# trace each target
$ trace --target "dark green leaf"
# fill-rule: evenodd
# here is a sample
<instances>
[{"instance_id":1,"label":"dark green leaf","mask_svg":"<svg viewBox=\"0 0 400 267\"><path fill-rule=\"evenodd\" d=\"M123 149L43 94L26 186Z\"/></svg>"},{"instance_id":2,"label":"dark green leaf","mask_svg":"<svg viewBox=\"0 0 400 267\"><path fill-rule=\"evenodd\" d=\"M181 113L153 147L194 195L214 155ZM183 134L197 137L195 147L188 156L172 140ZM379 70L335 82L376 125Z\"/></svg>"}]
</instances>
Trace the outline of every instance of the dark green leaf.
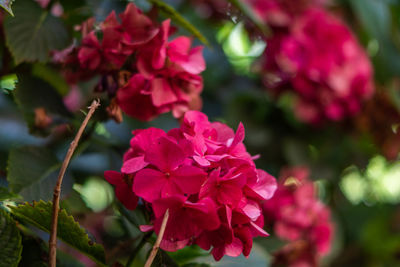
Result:
<instances>
[{"instance_id":1,"label":"dark green leaf","mask_svg":"<svg viewBox=\"0 0 400 267\"><path fill-rule=\"evenodd\" d=\"M39 238L26 233L22 233L22 245L23 247L21 260L19 266L24 267L24 266L35 267L48 267L48 246L46 242ZM84 265L69 255L58 249L57 254L57 267L83 267Z\"/></svg>"},{"instance_id":2,"label":"dark green leaf","mask_svg":"<svg viewBox=\"0 0 400 267\"><path fill-rule=\"evenodd\" d=\"M13 16L14 16L13 12L11 8L11 6L14 0L0 0L0 6L6 10L7 12Z\"/></svg>"},{"instance_id":3,"label":"dark green leaf","mask_svg":"<svg viewBox=\"0 0 400 267\"><path fill-rule=\"evenodd\" d=\"M10 151L8 162L8 180L10 189L14 192L19 194L24 197L25 200L38 200L42 199L47 200L51 199L54 186L57 179L58 170L61 164L50 150L42 147L27 146L14 149ZM72 185L68 177L66 175L63 185L62 193L65 194L71 189Z\"/></svg>"},{"instance_id":4,"label":"dark green leaf","mask_svg":"<svg viewBox=\"0 0 400 267\"><path fill-rule=\"evenodd\" d=\"M73 247L89 257L101 266L105 266L105 259L104 248L99 244L93 242L82 227L76 222L72 216L68 215L64 209L61 209L59 213L58 228L57 236L60 239L72 247ZM10 207L11 211L17 218L42 230L50 233L50 228L52 213L52 203L50 202L39 201L32 204L27 203L14 207Z\"/></svg>"},{"instance_id":5,"label":"dark green leaf","mask_svg":"<svg viewBox=\"0 0 400 267\"><path fill-rule=\"evenodd\" d=\"M21 258L22 245L21 244L21 236L15 222L6 211L0 208L0 266L8 266L10 267L17 266Z\"/></svg>"},{"instance_id":6,"label":"dark green leaf","mask_svg":"<svg viewBox=\"0 0 400 267\"><path fill-rule=\"evenodd\" d=\"M19 197L18 195L10 192L9 191L8 189L4 187L0 187L0 201L3 201L4 200L17 198Z\"/></svg>"},{"instance_id":7,"label":"dark green leaf","mask_svg":"<svg viewBox=\"0 0 400 267\"><path fill-rule=\"evenodd\" d=\"M172 19L173 21L187 30L200 40L203 43L208 46L209 46L209 42L205 36L194 26L181 15L171 6L159 0L148 0L153 4L166 16Z\"/></svg>"},{"instance_id":8,"label":"dark green leaf","mask_svg":"<svg viewBox=\"0 0 400 267\"><path fill-rule=\"evenodd\" d=\"M159 250L151 266L154 267L177 267L179 266L167 253L162 250Z\"/></svg>"},{"instance_id":9,"label":"dark green leaf","mask_svg":"<svg viewBox=\"0 0 400 267\"><path fill-rule=\"evenodd\" d=\"M60 71L57 71L44 64L38 63L33 65L32 72L33 75L40 78L45 81L55 89L56 89L59 94L62 95L66 95L70 90L70 88Z\"/></svg>"},{"instance_id":10,"label":"dark green leaf","mask_svg":"<svg viewBox=\"0 0 400 267\"><path fill-rule=\"evenodd\" d=\"M70 113L65 106L63 102L62 98L58 92L51 86L47 83L40 79L35 77L23 76L20 79L16 89L13 92L16 102L22 112L24 117L27 122L30 129L31 133L36 133L40 134L42 129L38 129L35 125L35 109L40 108L44 108L46 112L50 114L59 115L63 117L69 117Z\"/></svg>"},{"instance_id":11,"label":"dark green leaf","mask_svg":"<svg viewBox=\"0 0 400 267\"><path fill-rule=\"evenodd\" d=\"M251 8L243 1L237 0L228 0L231 4L237 8L253 22L261 31L264 35L269 36L271 33L269 28L268 27L257 14L255 14Z\"/></svg>"},{"instance_id":12,"label":"dark green leaf","mask_svg":"<svg viewBox=\"0 0 400 267\"><path fill-rule=\"evenodd\" d=\"M16 1L12 7L16 17L8 17L4 22L4 26L6 38L6 43L14 57L16 64L26 61L31 62L35 61L44 62L48 61L49 57L49 52L52 50L59 50L64 48L68 45L69 41L68 33L61 19L54 17L47 11L41 8L38 4L33 1Z\"/></svg>"}]
</instances>

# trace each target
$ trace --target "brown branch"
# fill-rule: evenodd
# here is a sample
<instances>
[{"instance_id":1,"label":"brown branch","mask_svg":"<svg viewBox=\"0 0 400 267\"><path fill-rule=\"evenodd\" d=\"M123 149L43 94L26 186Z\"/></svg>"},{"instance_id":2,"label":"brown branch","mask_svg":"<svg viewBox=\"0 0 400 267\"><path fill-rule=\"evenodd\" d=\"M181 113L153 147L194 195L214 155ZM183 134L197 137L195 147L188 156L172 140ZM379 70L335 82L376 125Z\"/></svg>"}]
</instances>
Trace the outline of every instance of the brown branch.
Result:
<instances>
[{"instance_id":1,"label":"brown branch","mask_svg":"<svg viewBox=\"0 0 400 267\"><path fill-rule=\"evenodd\" d=\"M53 200L53 211L52 216L51 229L49 241L49 267L56 267L57 238L58 215L59 211L59 204L61 188L62 181L69 163L76 148L81 137L83 132L96 109L100 106L100 100L94 100L89 108L89 111L81 125L74 139L71 143L60 170L55 188L54 187Z\"/></svg>"},{"instance_id":2,"label":"brown branch","mask_svg":"<svg viewBox=\"0 0 400 267\"><path fill-rule=\"evenodd\" d=\"M161 242L163 238L166 227L168 221L169 215L169 210L167 209L164 215L160 230L159 234L154 245L148 258L144 266L145 267L151 267L151 265L153 261L157 254Z\"/></svg>"}]
</instances>

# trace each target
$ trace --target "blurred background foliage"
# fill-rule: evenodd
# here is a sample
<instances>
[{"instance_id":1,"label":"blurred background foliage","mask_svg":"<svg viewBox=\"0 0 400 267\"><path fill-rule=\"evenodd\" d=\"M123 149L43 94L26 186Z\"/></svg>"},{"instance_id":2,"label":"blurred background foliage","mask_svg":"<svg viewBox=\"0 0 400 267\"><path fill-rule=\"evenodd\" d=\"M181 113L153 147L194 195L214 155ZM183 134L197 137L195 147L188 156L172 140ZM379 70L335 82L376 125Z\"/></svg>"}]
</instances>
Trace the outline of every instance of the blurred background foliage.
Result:
<instances>
[{"instance_id":1,"label":"blurred background foliage","mask_svg":"<svg viewBox=\"0 0 400 267\"><path fill-rule=\"evenodd\" d=\"M220 120L235 128L241 120L246 128L246 146L252 155L262 155L255 163L277 177L282 166L308 166L317 185L320 198L331 208L335 224L335 238L332 252L324 259L323 266L400 266L400 165L398 161L400 110L400 2L396 0L332 0L328 8L343 17L364 46L374 64L377 93L364 107L360 115L340 123L329 122L321 127L310 126L297 121L293 114L292 97L289 93L276 101L264 90L260 80L254 73L254 62L268 44L260 40L250 38L244 26L244 18L231 13L230 20L214 20L190 0L165 0L206 36L211 45L203 51L208 66L204 74L203 111L213 120ZM55 110L64 107L58 104L71 89L58 74L58 69L44 59L39 63L13 63L5 44L4 31L0 36L0 187L11 188L25 200L50 200L57 168L85 114L82 110L72 114L66 110ZM129 221L146 223L140 211L129 212L115 201L113 189L103 178L104 170L118 170L122 163L122 154L128 146L132 130L154 126L167 130L178 126L178 122L168 113L146 124L127 117L119 124L103 118L104 110L97 113L97 119L91 122L73 159L64 183L62 204L106 249L108 261L121 257L126 263L132 255L132 250L141 243L141 234ZM98 0L75 1L59 0L64 9L63 24L54 27L62 27L64 36L58 48L64 48L75 34L72 27L93 15L100 22L112 10L122 11L126 1ZM282 246L282 242L273 237L256 242L249 260L226 258L216 264L208 255L191 247L169 255L183 265L195 260L217 266L268 266L271 252ZM32 109L44 104L57 117L50 127L39 128ZM7 167L10 155L36 153L38 149L46 149L40 153L50 160L37 158L37 162L22 159L13 167ZM21 181L17 184L8 184L6 176L28 168L31 179L39 172L41 176L29 182ZM81 110L91 101L94 80L79 85L83 100ZM139 266L146 256L146 249L138 251L132 266ZM63 251L71 253L88 265L92 263L66 246ZM145 10L149 10L149 2L136 0L132 2ZM70 257L60 255L72 266L81 266ZM37 240L24 237L24 244L36 246ZM16 0L14 12L18 17L19 5L26 0ZM180 27L183 34L190 34ZM39 99L33 96L41 94Z\"/></svg>"}]
</instances>

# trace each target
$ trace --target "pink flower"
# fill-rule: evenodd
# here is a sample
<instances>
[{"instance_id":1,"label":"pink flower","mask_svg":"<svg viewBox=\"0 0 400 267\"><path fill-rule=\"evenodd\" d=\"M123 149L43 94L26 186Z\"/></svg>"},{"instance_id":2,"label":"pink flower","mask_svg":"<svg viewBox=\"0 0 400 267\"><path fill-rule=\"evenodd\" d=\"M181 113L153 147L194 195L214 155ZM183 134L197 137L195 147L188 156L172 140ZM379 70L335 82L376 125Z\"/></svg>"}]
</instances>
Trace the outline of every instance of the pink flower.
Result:
<instances>
[{"instance_id":1,"label":"pink flower","mask_svg":"<svg viewBox=\"0 0 400 267\"><path fill-rule=\"evenodd\" d=\"M96 75L101 75L101 81L96 87L97 92L107 92L113 103L117 103L122 110L128 115L144 121L150 120L163 113L171 111L174 117L179 118L188 110L200 109L202 104L200 94L203 88L203 81L200 75L205 69L205 62L202 54L203 46L191 47L192 39L181 35L169 42L171 31L170 20L166 20L160 25L153 21L134 5L130 2L123 13L119 15L120 22L113 10L96 30L94 26L94 18L89 20L79 27L82 33L82 41L80 45L70 50L56 53L57 58L63 57L62 63L68 67L65 71L66 75L71 83L75 83L80 80L91 78Z\"/></svg>"},{"instance_id":2,"label":"pink flower","mask_svg":"<svg viewBox=\"0 0 400 267\"><path fill-rule=\"evenodd\" d=\"M198 97L202 90L203 84L202 78L198 75L205 69L205 63L202 54L202 47L190 48L191 44L191 40L186 37L180 37L168 43L168 39L170 30L170 21L167 20L162 23L160 30L154 38L147 44L140 49L138 54L137 67L144 80L142 88L135 86L134 90L128 81L123 94L117 95L121 108L130 115L141 119L148 120L159 114L172 110L174 116L179 117L190 108L194 106L198 106ZM148 107L153 112L148 112L148 116L142 116L141 110L127 100L135 97L139 97L146 100Z\"/></svg>"},{"instance_id":3,"label":"pink flower","mask_svg":"<svg viewBox=\"0 0 400 267\"><path fill-rule=\"evenodd\" d=\"M264 21L272 26L282 27L286 27L290 25L295 17L300 15L307 9L313 6L323 5L327 0L299 0L295 1L289 0L245 0L252 8L259 17Z\"/></svg>"},{"instance_id":4,"label":"pink flower","mask_svg":"<svg viewBox=\"0 0 400 267\"><path fill-rule=\"evenodd\" d=\"M145 160L156 168L147 168L140 171L137 174L134 181L134 192L145 200L151 203L157 199L162 198L179 195L184 195L197 194L206 177L206 173L201 169L194 166L184 165L186 157L183 150L176 143L165 137L161 137L157 144L153 145L145 155Z\"/></svg>"},{"instance_id":5,"label":"pink flower","mask_svg":"<svg viewBox=\"0 0 400 267\"><path fill-rule=\"evenodd\" d=\"M329 252L333 231L333 226L331 221L329 209L319 201L315 193L313 182L308 181L308 170L305 168L284 169L280 178L280 182L277 190L275 194L269 201L264 203L263 207L265 217L269 219L274 225L274 230L276 235L281 238L298 244L283 249L280 258L287 254L285 250L297 249L301 250L298 261L303 261L307 259L310 265L314 267L313 262L317 262L319 258ZM314 255L311 259L308 255ZM295 266L294 263L289 266Z\"/></svg>"},{"instance_id":6,"label":"pink flower","mask_svg":"<svg viewBox=\"0 0 400 267\"><path fill-rule=\"evenodd\" d=\"M149 41L157 34L159 30L154 24L151 19L142 13L133 3L129 3L126 8L124 12L120 15L121 21L121 27L123 30L123 36L122 43L130 47L136 47L139 45L143 45Z\"/></svg>"},{"instance_id":7,"label":"pink flower","mask_svg":"<svg viewBox=\"0 0 400 267\"><path fill-rule=\"evenodd\" d=\"M243 143L244 137L244 126L240 124L236 133L223 123L211 123L205 114L197 111L187 111L184 117L181 127L173 129L166 133L159 129L136 130L130 144L130 148L125 154L121 174L115 173L118 178L116 182L108 178L117 188L127 189L121 181L121 177L130 177L132 184L130 194L141 197L146 206L150 207L153 215L151 225L143 226L142 231L154 230L158 234L166 209L170 214L161 248L169 251L173 251L195 243L207 250L212 248L212 254L217 261L225 255L236 256L243 254L248 257L252 246L252 238L269 235L262 229L264 222L261 204L273 196L277 186L275 179L264 171L257 170Z\"/></svg>"},{"instance_id":8,"label":"pink flower","mask_svg":"<svg viewBox=\"0 0 400 267\"><path fill-rule=\"evenodd\" d=\"M138 201L138 197L133 193L132 188L132 183L129 177L123 174L113 171L105 171L104 175L107 181L111 184L115 186L115 193L118 199L121 203L125 205L125 207L131 210L135 209L137 205Z\"/></svg>"},{"instance_id":9,"label":"pink flower","mask_svg":"<svg viewBox=\"0 0 400 267\"><path fill-rule=\"evenodd\" d=\"M153 208L156 219L155 219L154 224L155 232L158 233L160 228L163 217L166 210L169 209L171 219L168 221L163 241L161 247L165 249L171 248L171 244L172 244L178 241L182 241L189 243L191 239L197 237L203 230L214 230L218 228L220 224L220 221L216 211L216 207L213 201L208 198L204 198L195 203L190 202L186 200L186 197L182 196L175 196L173 197L161 199L153 203Z\"/></svg>"},{"instance_id":10,"label":"pink flower","mask_svg":"<svg viewBox=\"0 0 400 267\"><path fill-rule=\"evenodd\" d=\"M360 109L362 101L370 97L374 90L372 80L373 76L371 64L366 54L347 27L338 19L320 9L309 9L296 19L287 34L278 34L271 39L266 41L270 44L267 48L264 68L265 72L264 79L267 87L272 88L278 93L284 88L290 88L297 95L296 114L300 119L306 122L317 124L325 120L340 120L357 113Z\"/></svg>"}]
</instances>

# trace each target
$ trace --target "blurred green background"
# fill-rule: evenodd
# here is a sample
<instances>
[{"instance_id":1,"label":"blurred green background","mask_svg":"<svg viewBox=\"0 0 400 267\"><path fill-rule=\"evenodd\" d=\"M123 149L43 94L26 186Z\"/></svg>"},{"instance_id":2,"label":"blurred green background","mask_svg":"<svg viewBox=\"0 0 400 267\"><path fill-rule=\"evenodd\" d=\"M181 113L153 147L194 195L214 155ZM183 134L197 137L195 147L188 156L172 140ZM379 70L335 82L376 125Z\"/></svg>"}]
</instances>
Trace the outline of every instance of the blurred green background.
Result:
<instances>
[{"instance_id":1,"label":"blurred green background","mask_svg":"<svg viewBox=\"0 0 400 267\"><path fill-rule=\"evenodd\" d=\"M246 131L245 142L250 153L262 155L256 162L257 166L276 176L282 167L304 165L310 167L312 179L317 183L320 199L331 208L335 227L334 241L332 251L323 261L323 266L400 266L400 164L398 160L398 151L400 139L397 129L400 122L400 0L344 0L332 1L328 7L334 12L341 15L354 32L368 53L374 65L377 94L357 117L338 123L328 123L318 128L298 122L293 114L291 95L287 94L276 101L266 91L254 71L254 62L268 44L250 38L244 26L243 18L232 16L230 20L214 20L205 16L188 0L166 1L200 30L212 43L203 51L208 66L204 74L203 111L212 120L223 121L235 129L240 121L244 123ZM111 121L92 122L89 126L90 139L84 137L63 184L63 206L104 245L110 258L129 258L129 248L134 248L140 241L136 237L140 234L121 213L128 212L116 204L112 187L103 178L104 170L119 170L122 163L122 155L128 146L132 130L152 126L167 130L178 126L178 122L168 113L146 124L126 117L121 125ZM59 70L51 64L22 64L12 67L12 76L6 71L9 60L3 34L1 34L0 57L0 186L7 186L7 161L10 150L23 146L45 146L55 153L57 159L62 160L75 131L85 114L79 110L68 119L59 118L58 127L48 136L31 135L25 122L23 112L15 103L11 91L16 75L20 86L30 86L23 81L26 73L47 81L65 96L69 89L64 81L50 78ZM281 241L272 237L256 242L249 260L238 260L227 257L217 264L202 252L188 249L182 252L171 253L172 257L182 262L194 256L199 256L197 261L219 266L268 266L271 253L282 245ZM126 1L99 0L73 1L61 0L66 15L65 21L71 35L73 26L84 19L94 15L100 21L112 10L123 10ZM49 176L24 188L20 193L26 201L50 198L56 175ZM96 79L79 85L84 101L83 110L90 101ZM133 1L145 10L150 6L146 1ZM143 250L136 259L137 266L146 257ZM139 212L134 212L127 215L143 221ZM383 107L387 108L380 113L376 109ZM180 28L178 33L189 34ZM122 241L126 250L119 248ZM79 266L72 258L70 263ZM69 121L72 126L64 126Z\"/></svg>"}]
</instances>

